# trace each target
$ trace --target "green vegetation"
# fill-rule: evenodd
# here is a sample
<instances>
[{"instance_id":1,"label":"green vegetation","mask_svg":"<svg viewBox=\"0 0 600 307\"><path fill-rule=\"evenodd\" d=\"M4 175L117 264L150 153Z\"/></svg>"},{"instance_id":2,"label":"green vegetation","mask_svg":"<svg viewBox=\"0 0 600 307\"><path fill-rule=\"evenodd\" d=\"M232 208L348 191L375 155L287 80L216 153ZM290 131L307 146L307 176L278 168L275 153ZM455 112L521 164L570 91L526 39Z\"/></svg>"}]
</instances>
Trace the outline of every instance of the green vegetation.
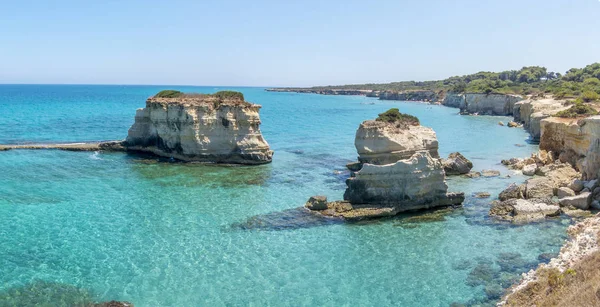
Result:
<instances>
[{"instance_id":1,"label":"green vegetation","mask_svg":"<svg viewBox=\"0 0 600 307\"><path fill-rule=\"evenodd\" d=\"M163 90L156 94L154 97L161 98L175 98L184 95L182 92L174 90Z\"/></svg>"},{"instance_id":2,"label":"green vegetation","mask_svg":"<svg viewBox=\"0 0 600 307\"><path fill-rule=\"evenodd\" d=\"M217 97L219 101L226 100L239 100L244 101L244 96L241 92L233 91L220 91L213 94L189 93L184 93L180 91L174 90L163 90L158 93L153 97L158 98L168 98L189 97L187 98L194 97Z\"/></svg>"},{"instance_id":3,"label":"green vegetation","mask_svg":"<svg viewBox=\"0 0 600 307\"><path fill-rule=\"evenodd\" d=\"M395 82L383 84L358 84L338 86L312 87L313 90L351 90L391 91L398 92L420 90L427 90L460 93L512 94L542 96L546 94L551 94L559 98L580 98L587 102L600 99L600 63L595 63L582 68L572 68L563 75L555 72L550 72L544 67L535 66L523 67L522 69L499 72L483 72L462 76L456 76L436 81L413 81Z\"/></svg>"},{"instance_id":4,"label":"green vegetation","mask_svg":"<svg viewBox=\"0 0 600 307\"><path fill-rule=\"evenodd\" d=\"M243 101L244 100L244 96L241 92L233 91L220 91L212 95L222 99L226 99L241 100Z\"/></svg>"},{"instance_id":5,"label":"green vegetation","mask_svg":"<svg viewBox=\"0 0 600 307\"><path fill-rule=\"evenodd\" d=\"M569 118L574 118L586 116L597 115L598 113L595 109L588 104L578 101L580 102L577 102L572 106L568 109L559 112L554 116L558 117Z\"/></svg>"},{"instance_id":6,"label":"green vegetation","mask_svg":"<svg viewBox=\"0 0 600 307\"><path fill-rule=\"evenodd\" d=\"M415 126L420 124L419 120L417 117L407 114L400 113L398 108L392 108L385 112L378 115L376 121L391 123L396 123L400 125L406 126L411 125Z\"/></svg>"}]
</instances>

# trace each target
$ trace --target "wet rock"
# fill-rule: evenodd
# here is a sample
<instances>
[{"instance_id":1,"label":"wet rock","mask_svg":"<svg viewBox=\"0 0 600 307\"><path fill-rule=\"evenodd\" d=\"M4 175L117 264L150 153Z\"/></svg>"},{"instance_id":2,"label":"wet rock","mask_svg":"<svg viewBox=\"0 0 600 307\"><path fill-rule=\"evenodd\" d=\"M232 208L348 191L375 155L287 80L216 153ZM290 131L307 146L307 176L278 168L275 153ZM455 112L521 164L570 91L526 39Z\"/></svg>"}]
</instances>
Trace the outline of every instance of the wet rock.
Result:
<instances>
[{"instance_id":1,"label":"wet rock","mask_svg":"<svg viewBox=\"0 0 600 307\"><path fill-rule=\"evenodd\" d=\"M465 177L472 178L477 178L481 177L481 173L479 172L469 172L469 173L464 175Z\"/></svg>"},{"instance_id":2,"label":"wet rock","mask_svg":"<svg viewBox=\"0 0 600 307\"><path fill-rule=\"evenodd\" d=\"M509 121L511 122L508 122L507 126L511 128L516 127L520 126L519 125L519 124L513 121Z\"/></svg>"},{"instance_id":3,"label":"wet rock","mask_svg":"<svg viewBox=\"0 0 600 307\"><path fill-rule=\"evenodd\" d=\"M498 122L499 127L500 126L504 126L504 124L501 120L500 122Z\"/></svg>"},{"instance_id":4,"label":"wet rock","mask_svg":"<svg viewBox=\"0 0 600 307\"><path fill-rule=\"evenodd\" d=\"M537 260L543 263L546 263L551 262L549 261L557 255L553 253L542 253L544 254L540 254L537 259L539 259Z\"/></svg>"},{"instance_id":5,"label":"wet rock","mask_svg":"<svg viewBox=\"0 0 600 307\"><path fill-rule=\"evenodd\" d=\"M499 198L500 201L504 201L510 199L514 199L525 198L526 186L525 184L518 185L514 183L513 183L503 191L500 193Z\"/></svg>"},{"instance_id":6,"label":"wet rock","mask_svg":"<svg viewBox=\"0 0 600 307\"><path fill-rule=\"evenodd\" d=\"M590 205L590 208L594 210L600 210L600 201L598 200L593 200Z\"/></svg>"},{"instance_id":7,"label":"wet rock","mask_svg":"<svg viewBox=\"0 0 600 307\"><path fill-rule=\"evenodd\" d=\"M495 177L500 176L501 173L499 171L495 170L483 170L481 173L482 176L487 177Z\"/></svg>"},{"instance_id":8,"label":"wet rock","mask_svg":"<svg viewBox=\"0 0 600 307\"><path fill-rule=\"evenodd\" d=\"M535 164L531 164L524 166L522 170L523 175L529 176L533 176L535 173L537 169L537 165Z\"/></svg>"},{"instance_id":9,"label":"wet rock","mask_svg":"<svg viewBox=\"0 0 600 307\"><path fill-rule=\"evenodd\" d=\"M557 190L556 196L560 199L567 197L575 196L576 195L574 191L567 187L559 187Z\"/></svg>"},{"instance_id":10,"label":"wet rock","mask_svg":"<svg viewBox=\"0 0 600 307\"><path fill-rule=\"evenodd\" d=\"M359 171L362 167L363 164L360 162L351 162L346 165L347 169L353 172L355 172Z\"/></svg>"},{"instance_id":11,"label":"wet rock","mask_svg":"<svg viewBox=\"0 0 600 307\"><path fill-rule=\"evenodd\" d=\"M328 208L327 203L327 197L325 196L311 196L305 205L306 208L314 211L325 210Z\"/></svg>"},{"instance_id":12,"label":"wet rock","mask_svg":"<svg viewBox=\"0 0 600 307\"><path fill-rule=\"evenodd\" d=\"M576 208L584 210L588 210L590 208L591 200L591 193L589 192L583 192L580 194L575 196L567 197L560 199L560 205L565 207L572 206Z\"/></svg>"},{"instance_id":13,"label":"wet rock","mask_svg":"<svg viewBox=\"0 0 600 307\"><path fill-rule=\"evenodd\" d=\"M588 210L586 210L578 209L572 206L568 206L570 207L565 207L561 208L562 213L563 213L567 216L575 218L584 218L593 216L593 214Z\"/></svg>"},{"instance_id":14,"label":"wet rock","mask_svg":"<svg viewBox=\"0 0 600 307\"><path fill-rule=\"evenodd\" d=\"M490 193L486 192L477 192L476 194L475 192L475 197L478 198L489 198L491 196Z\"/></svg>"},{"instance_id":15,"label":"wet rock","mask_svg":"<svg viewBox=\"0 0 600 307\"><path fill-rule=\"evenodd\" d=\"M128 302L113 301L109 301L109 302L98 303L93 305L93 307L134 307L134 305Z\"/></svg>"},{"instance_id":16,"label":"wet rock","mask_svg":"<svg viewBox=\"0 0 600 307\"><path fill-rule=\"evenodd\" d=\"M455 175L468 174L473 166L472 162L465 158L462 154L458 152L454 152L449 155L448 159L443 161L443 165L446 175Z\"/></svg>"}]
</instances>

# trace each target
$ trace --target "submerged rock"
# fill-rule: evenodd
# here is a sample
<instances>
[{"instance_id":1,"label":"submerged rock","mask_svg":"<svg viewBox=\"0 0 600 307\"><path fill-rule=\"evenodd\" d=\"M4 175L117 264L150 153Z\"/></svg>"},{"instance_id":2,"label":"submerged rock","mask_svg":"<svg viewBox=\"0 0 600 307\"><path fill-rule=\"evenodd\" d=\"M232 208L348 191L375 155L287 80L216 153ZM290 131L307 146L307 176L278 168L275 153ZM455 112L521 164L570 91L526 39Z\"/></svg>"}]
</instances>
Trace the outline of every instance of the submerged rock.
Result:
<instances>
[{"instance_id":1,"label":"submerged rock","mask_svg":"<svg viewBox=\"0 0 600 307\"><path fill-rule=\"evenodd\" d=\"M551 199L533 199L529 200L519 199L511 199L506 201L495 202L490 210L490 216L495 216L502 219L512 221L518 223L523 223L535 221L543 219L547 217L559 216L561 211L559 206L554 204Z\"/></svg>"},{"instance_id":2,"label":"submerged rock","mask_svg":"<svg viewBox=\"0 0 600 307\"><path fill-rule=\"evenodd\" d=\"M259 113L260 105L245 102L241 93L231 94L237 92L220 92L213 95L195 94L188 95L180 93L175 97L152 97L147 100L145 108L137 110L134 124L130 129L124 145L131 151L145 152L164 157L186 161L246 164L261 164L271 162L273 153L264 139L259 128L260 122Z\"/></svg>"},{"instance_id":3,"label":"submerged rock","mask_svg":"<svg viewBox=\"0 0 600 307\"><path fill-rule=\"evenodd\" d=\"M495 170L484 170L480 172L483 177L496 177L500 176L501 173L499 171Z\"/></svg>"},{"instance_id":4,"label":"submerged rock","mask_svg":"<svg viewBox=\"0 0 600 307\"><path fill-rule=\"evenodd\" d=\"M455 152L450 154L448 158L443 161L443 165L446 175L460 175L469 173L473 166L472 162L465 158L460 152Z\"/></svg>"}]
</instances>

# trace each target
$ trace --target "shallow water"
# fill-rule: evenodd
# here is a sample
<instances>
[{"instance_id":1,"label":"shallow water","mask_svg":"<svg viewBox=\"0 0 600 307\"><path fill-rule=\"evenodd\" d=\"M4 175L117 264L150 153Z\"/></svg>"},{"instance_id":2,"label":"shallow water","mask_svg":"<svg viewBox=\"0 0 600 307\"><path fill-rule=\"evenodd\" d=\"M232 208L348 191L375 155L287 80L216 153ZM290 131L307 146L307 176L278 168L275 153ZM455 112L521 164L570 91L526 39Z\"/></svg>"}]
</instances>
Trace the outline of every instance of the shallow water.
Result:
<instances>
[{"instance_id":1,"label":"shallow water","mask_svg":"<svg viewBox=\"0 0 600 307\"><path fill-rule=\"evenodd\" d=\"M495 196L508 184L525 180L498 164L501 159L530 154L538 148L526 142L528 135L522 130L498 126L509 118L459 116L456 109L416 103L379 101L372 98L267 92L258 88L233 88L244 92L247 100L261 104L262 131L275 153L273 164L251 167L232 167L171 163L119 153L14 150L0 153L0 217L0 305L7 302L28 303L58 296L66 303L82 300L128 300L137 306L256 305L296 306L309 305L447 306L454 302L470 304L488 303L498 295L498 287L509 285L515 277L539 263L538 256L557 252L565 237L566 219L515 227L488 219L489 199L475 199L471 194L485 190ZM450 190L466 192L465 208L363 223L347 224L306 216L298 209L310 195L323 194L332 199L341 199L348 174L343 165L355 159L354 134L360 122L393 107L419 117L422 124L436 129L442 156L458 150L474 162L474 170L495 169L502 171L501 178L449 179ZM211 87L0 85L0 143L67 142L124 139L137 108L144 106L145 98L166 87L198 92L213 92L224 88Z\"/></svg>"}]
</instances>

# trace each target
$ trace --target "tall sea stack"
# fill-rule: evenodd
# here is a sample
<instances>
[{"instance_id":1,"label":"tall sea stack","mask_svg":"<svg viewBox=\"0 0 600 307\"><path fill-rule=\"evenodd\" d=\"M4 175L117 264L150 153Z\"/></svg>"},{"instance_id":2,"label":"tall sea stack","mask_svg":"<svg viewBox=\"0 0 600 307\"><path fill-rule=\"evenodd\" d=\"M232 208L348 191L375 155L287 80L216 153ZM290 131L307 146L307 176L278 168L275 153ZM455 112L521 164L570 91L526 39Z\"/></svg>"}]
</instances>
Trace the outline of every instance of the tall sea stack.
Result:
<instances>
[{"instance_id":1,"label":"tall sea stack","mask_svg":"<svg viewBox=\"0 0 600 307\"><path fill-rule=\"evenodd\" d=\"M250 103L245 101L243 96L240 92L225 91L212 94L186 94L176 91L163 91L145 101L147 106L136 111L135 122L129 130L127 138L124 144L128 150L151 153L160 156L190 162L203 162L245 164L262 164L271 162L273 153L263 137L259 128L260 122L259 113L260 105Z\"/></svg>"}]
</instances>

